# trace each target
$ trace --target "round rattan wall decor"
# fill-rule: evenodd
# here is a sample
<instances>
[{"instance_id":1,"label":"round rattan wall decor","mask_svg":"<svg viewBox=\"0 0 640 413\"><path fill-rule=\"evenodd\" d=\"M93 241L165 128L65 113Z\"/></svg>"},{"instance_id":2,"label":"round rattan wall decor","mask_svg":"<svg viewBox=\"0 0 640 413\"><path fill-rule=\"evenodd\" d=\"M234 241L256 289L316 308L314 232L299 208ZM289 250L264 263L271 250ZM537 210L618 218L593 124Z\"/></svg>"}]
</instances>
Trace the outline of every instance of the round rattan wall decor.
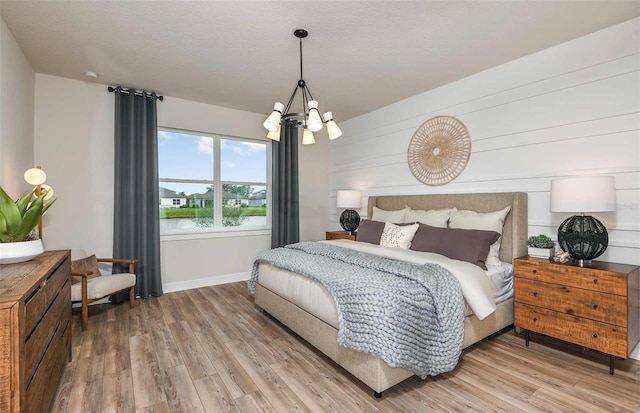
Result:
<instances>
[{"instance_id":1,"label":"round rattan wall decor","mask_svg":"<svg viewBox=\"0 0 640 413\"><path fill-rule=\"evenodd\" d=\"M426 121L416 130L410 142L407 154L409 167L416 179L425 184L433 186L443 185L453 180L463 171L467 164L471 153L471 140L467 129L464 124L454 117L448 116L437 116Z\"/></svg>"}]
</instances>

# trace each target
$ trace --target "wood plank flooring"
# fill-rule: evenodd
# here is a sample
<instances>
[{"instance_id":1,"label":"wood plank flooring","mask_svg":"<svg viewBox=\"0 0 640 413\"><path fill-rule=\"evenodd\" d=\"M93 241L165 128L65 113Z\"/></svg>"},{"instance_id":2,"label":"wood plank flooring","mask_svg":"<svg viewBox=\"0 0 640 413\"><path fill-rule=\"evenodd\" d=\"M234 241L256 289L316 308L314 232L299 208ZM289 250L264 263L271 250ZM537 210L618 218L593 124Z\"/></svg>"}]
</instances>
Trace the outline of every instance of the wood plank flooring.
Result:
<instances>
[{"instance_id":1,"label":"wood plank flooring","mask_svg":"<svg viewBox=\"0 0 640 413\"><path fill-rule=\"evenodd\" d=\"M640 412L640 361L616 359L616 375L608 375L608 356L533 334L530 347L525 347L523 338L509 328L465 350L459 364L453 372L423 381L415 376L384 392L382 400L373 398L371 390L254 305L243 282L167 294L157 298L136 300L136 307L130 311L126 302L121 305L106 304L91 310L88 331L82 333L79 314L73 316L73 361L67 366L52 408L54 412L321 412L520 412Z\"/></svg>"}]
</instances>

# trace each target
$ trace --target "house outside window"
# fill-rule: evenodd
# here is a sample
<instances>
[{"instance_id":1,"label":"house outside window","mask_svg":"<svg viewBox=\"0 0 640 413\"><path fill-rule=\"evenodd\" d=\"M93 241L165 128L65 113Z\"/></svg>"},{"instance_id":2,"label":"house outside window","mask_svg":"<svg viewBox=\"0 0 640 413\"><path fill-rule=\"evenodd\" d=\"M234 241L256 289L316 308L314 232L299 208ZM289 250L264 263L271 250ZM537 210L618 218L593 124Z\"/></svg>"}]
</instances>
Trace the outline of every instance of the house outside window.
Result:
<instances>
[{"instance_id":1,"label":"house outside window","mask_svg":"<svg viewBox=\"0 0 640 413\"><path fill-rule=\"evenodd\" d=\"M180 234L261 229L269 229L270 203L266 194L270 194L270 143L264 141L212 134L161 128L158 133L158 154L160 218L161 234Z\"/></svg>"}]
</instances>

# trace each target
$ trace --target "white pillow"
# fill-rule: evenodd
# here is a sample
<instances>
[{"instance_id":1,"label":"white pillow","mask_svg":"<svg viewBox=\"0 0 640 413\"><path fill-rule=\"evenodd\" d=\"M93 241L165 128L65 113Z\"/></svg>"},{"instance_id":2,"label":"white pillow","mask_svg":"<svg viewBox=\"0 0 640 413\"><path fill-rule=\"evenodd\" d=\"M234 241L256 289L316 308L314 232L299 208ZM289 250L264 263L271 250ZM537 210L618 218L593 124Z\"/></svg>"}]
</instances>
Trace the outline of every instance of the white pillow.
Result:
<instances>
[{"instance_id":1,"label":"white pillow","mask_svg":"<svg viewBox=\"0 0 640 413\"><path fill-rule=\"evenodd\" d=\"M380 241L380 246L391 247L398 247L406 249L409 249L414 236L419 226L417 223L412 225L403 226L399 226L389 222L386 222Z\"/></svg>"},{"instance_id":2,"label":"white pillow","mask_svg":"<svg viewBox=\"0 0 640 413\"><path fill-rule=\"evenodd\" d=\"M371 220L376 221L385 222L400 223L404 223L405 215L411 209L408 207L400 210L388 211L380 209L374 206L372 215Z\"/></svg>"},{"instance_id":3,"label":"white pillow","mask_svg":"<svg viewBox=\"0 0 640 413\"><path fill-rule=\"evenodd\" d=\"M407 213L405 217L405 223L413 223L418 222L435 227L443 228L447 228L447 225L452 209L430 210L426 211L422 210L414 210L410 209Z\"/></svg>"},{"instance_id":4,"label":"white pillow","mask_svg":"<svg viewBox=\"0 0 640 413\"><path fill-rule=\"evenodd\" d=\"M505 219L510 210L510 206L499 211L484 213L480 213L472 211L452 209L449 222L449 228L470 229L485 230L494 231L502 234ZM486 261L486 265L500 265L499 254L502 236L495 243L491 245Z\"/></svg>"}]
</instances>

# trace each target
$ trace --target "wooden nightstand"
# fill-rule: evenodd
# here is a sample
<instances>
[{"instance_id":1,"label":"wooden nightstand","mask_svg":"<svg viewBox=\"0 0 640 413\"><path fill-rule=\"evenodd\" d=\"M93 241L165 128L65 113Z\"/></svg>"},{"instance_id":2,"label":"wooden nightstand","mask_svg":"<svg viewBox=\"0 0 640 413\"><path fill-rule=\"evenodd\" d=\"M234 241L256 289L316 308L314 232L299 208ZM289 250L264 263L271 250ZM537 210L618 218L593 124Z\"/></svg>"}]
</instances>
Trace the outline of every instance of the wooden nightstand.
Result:
<instances>
[{"instance_id":1,"label":"wooden nightstand","mask_svg":"<svg viewBox=\"0 0 640 413\"><path fill-rule=\"evenodd\" d=\"M640 275L639 266L594 261L591 267L581 267L570 264L557 263L551 260L528 257L514 259L514 301L515 325L525 329L525 343L529 346L529 330L599 351L610 355L610 374L614 373L614 356L626 358L640 340Z\"/></svg>"},{"instance_id":2,"label":"wooden nightstand","mask_svg":"<svg viewBox=\"0 0 640 413\"><path fill-rule=\"evenodd\" d=\"M326 240L344 239L349 240L355 241L356 239L356 234L350 234L345 231L327 231L326 234Z\"/></svg>"}]
</instances>

